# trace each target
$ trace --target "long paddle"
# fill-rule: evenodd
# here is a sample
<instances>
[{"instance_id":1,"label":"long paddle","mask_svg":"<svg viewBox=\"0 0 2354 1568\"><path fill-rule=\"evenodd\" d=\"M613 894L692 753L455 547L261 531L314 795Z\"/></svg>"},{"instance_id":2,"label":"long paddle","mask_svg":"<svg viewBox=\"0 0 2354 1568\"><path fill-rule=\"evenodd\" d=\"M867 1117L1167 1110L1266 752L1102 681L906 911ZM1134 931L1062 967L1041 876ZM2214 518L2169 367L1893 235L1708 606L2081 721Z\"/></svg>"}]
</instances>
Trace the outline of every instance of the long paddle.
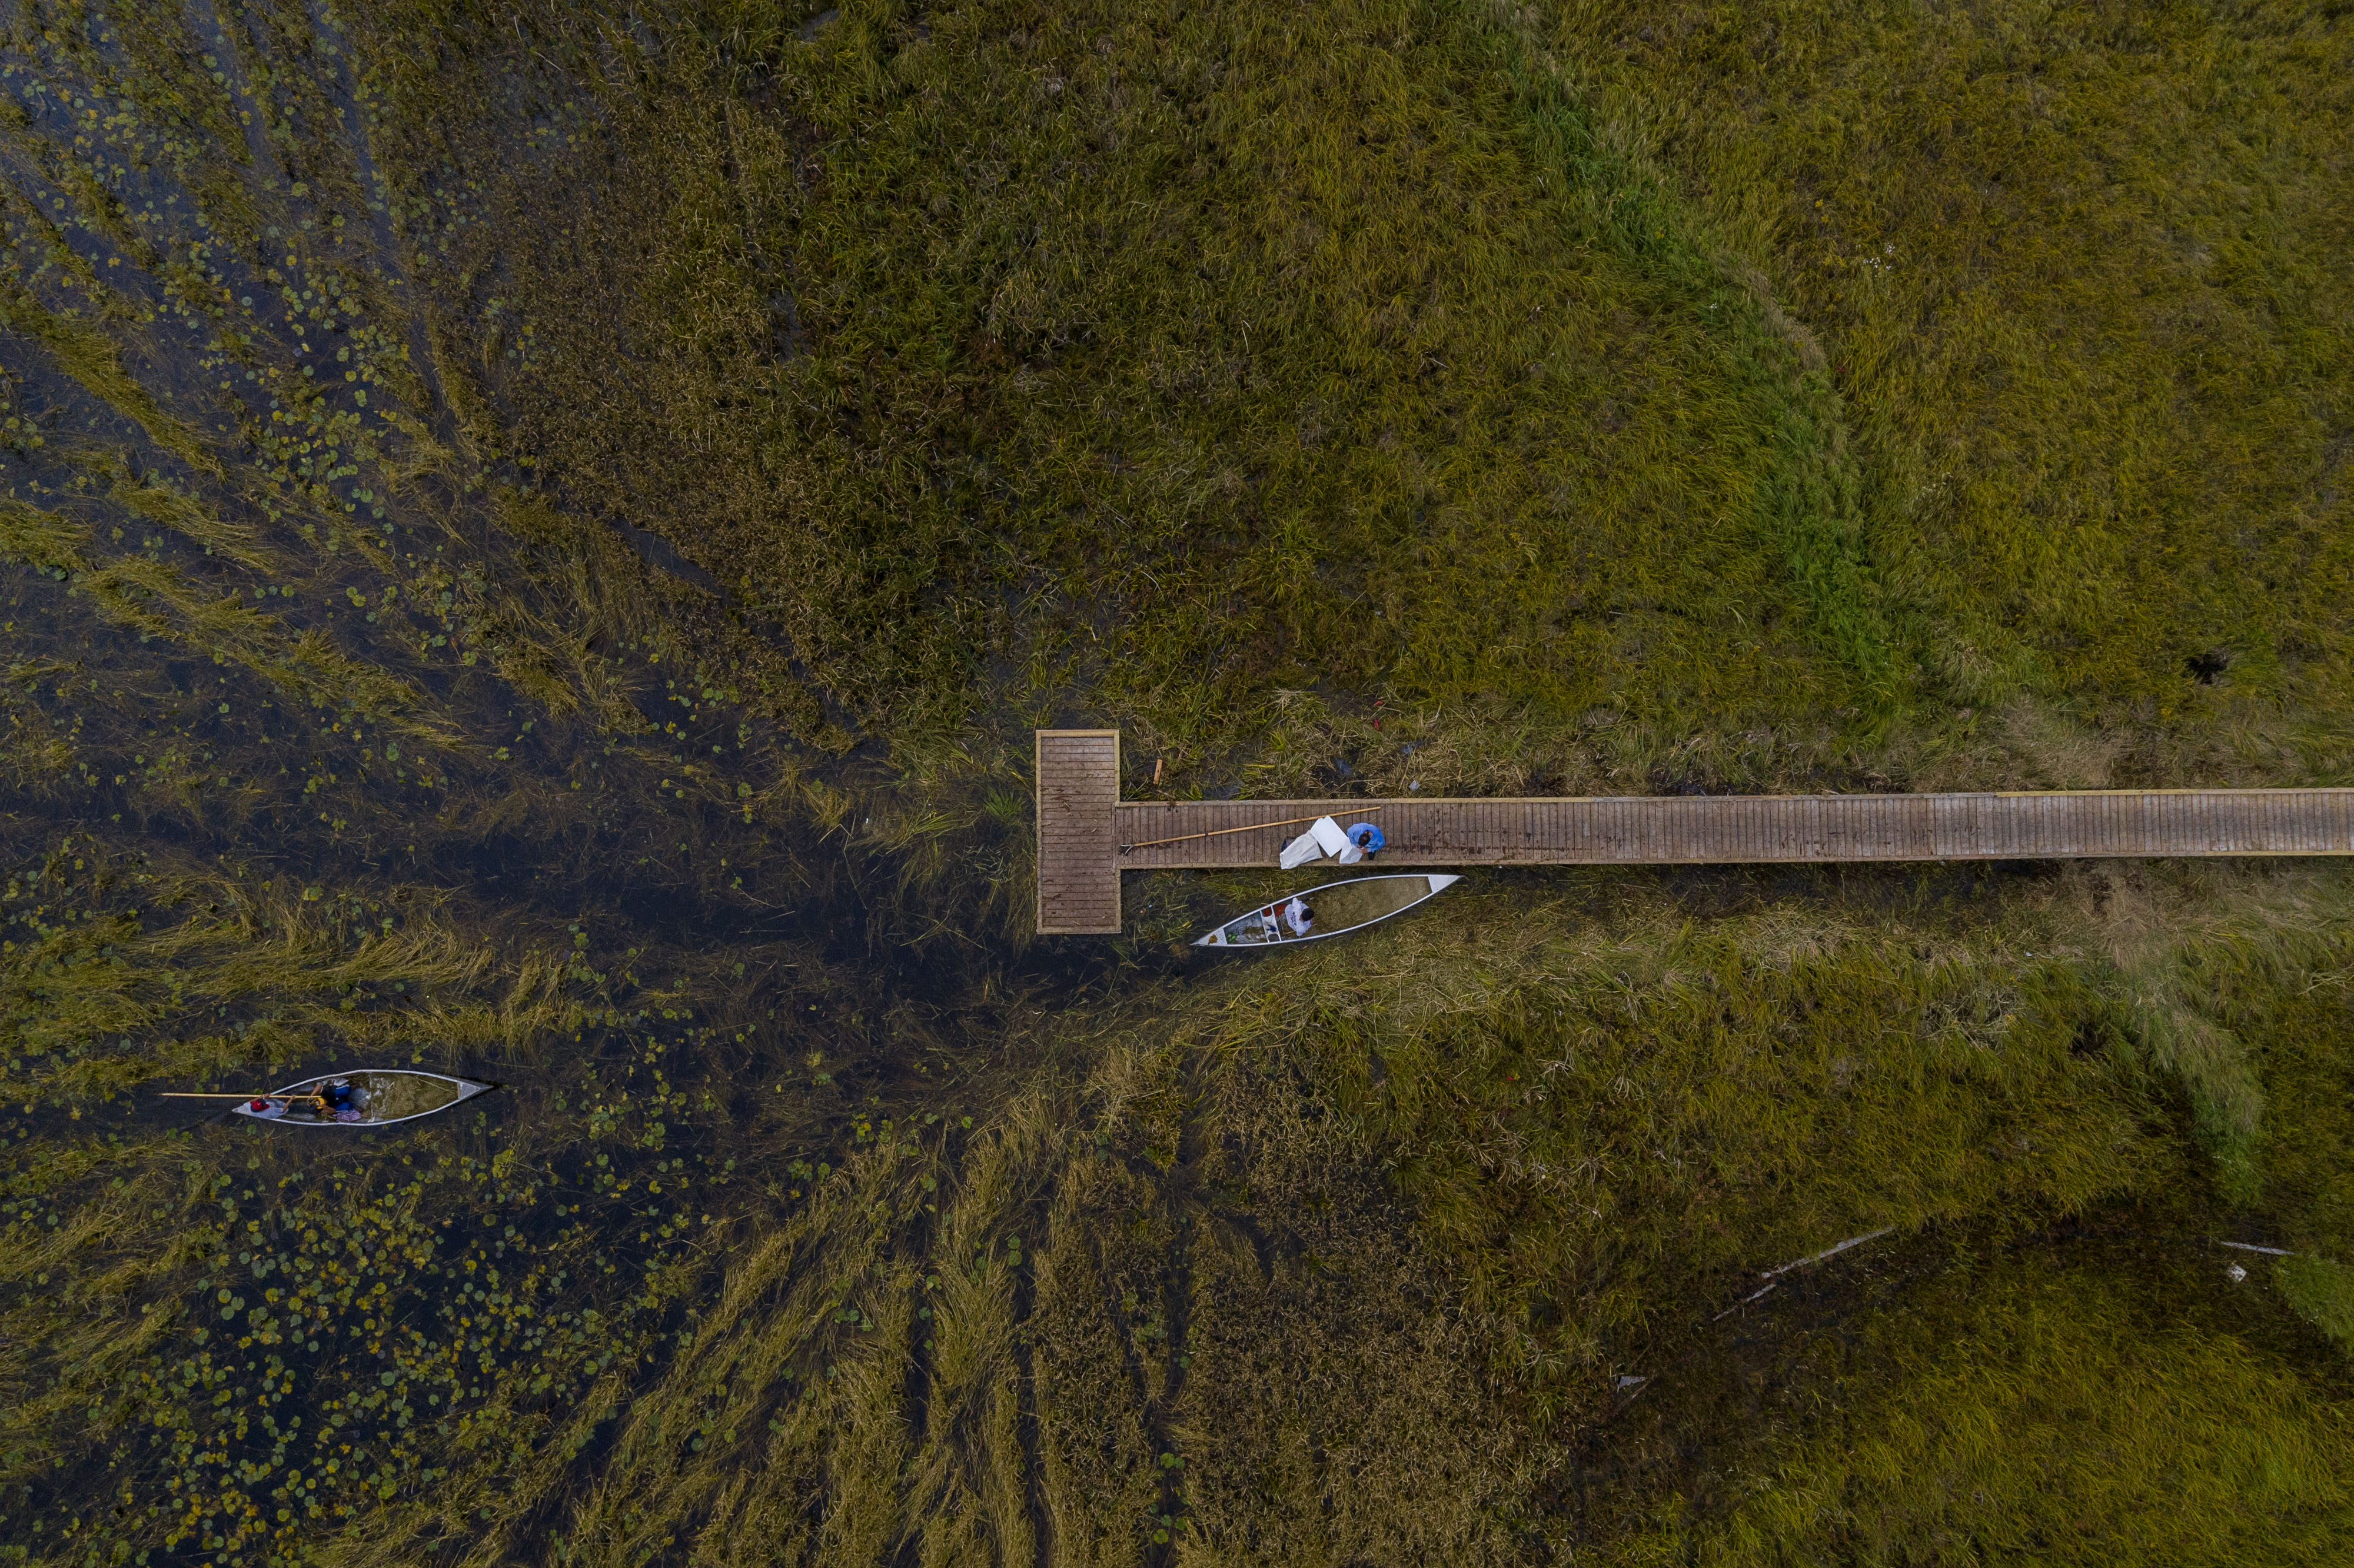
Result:
<instances>
[{"instance_id":1,"label":"long paddle","mask_svg":"<svg viewBox=\"0 0 2354 1568\"><path fill-rule=\"evenodd\" d=\"M1330 813L1320 813L1314 816L1223 829L1119 845L1119 851L1123 855L1138 848L1152 847L1213 836L1311 822ZM1377 804L1352 810L1352 814L1369 814L1385 808Z\"/></svg>"}]
</instances>

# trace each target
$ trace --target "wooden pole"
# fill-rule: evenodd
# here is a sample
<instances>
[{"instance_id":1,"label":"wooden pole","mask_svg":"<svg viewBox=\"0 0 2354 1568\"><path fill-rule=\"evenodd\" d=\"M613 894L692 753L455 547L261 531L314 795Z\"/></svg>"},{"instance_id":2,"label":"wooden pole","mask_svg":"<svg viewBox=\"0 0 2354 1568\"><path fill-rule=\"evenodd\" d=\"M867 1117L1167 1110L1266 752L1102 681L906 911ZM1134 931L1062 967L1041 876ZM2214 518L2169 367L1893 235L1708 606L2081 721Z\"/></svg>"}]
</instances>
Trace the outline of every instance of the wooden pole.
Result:
<instances>
[{"instance_id":1,"label":"wooden pole","mask_svg":"<svg viewBox=\"0 0 2354 1568\"><path fill-rule=\"evenodd\" d=\"M1152 847L1207 837L1312 822L1330 813L1320 813L1315 816L1229 828L1120 845L1119 850L1124 855L1137 848ZM1370 814L1383 809L1383 805L1375 804L1351 814Z\"/></svg>"},{"instance_id":2,"label":"wooden pole","mask_svg":"<svg viewBox=\"0 0 2354 1568\"><path fill-rule=\"evenodd\" d=\"M323 1103L323 1097L316 1094L249 1094L220 1092L159 1092L159 1097L226 1097L245 1100L260 1099L292 1102L305 1101L314 1104Z\"/></svg>"}]
</instances>

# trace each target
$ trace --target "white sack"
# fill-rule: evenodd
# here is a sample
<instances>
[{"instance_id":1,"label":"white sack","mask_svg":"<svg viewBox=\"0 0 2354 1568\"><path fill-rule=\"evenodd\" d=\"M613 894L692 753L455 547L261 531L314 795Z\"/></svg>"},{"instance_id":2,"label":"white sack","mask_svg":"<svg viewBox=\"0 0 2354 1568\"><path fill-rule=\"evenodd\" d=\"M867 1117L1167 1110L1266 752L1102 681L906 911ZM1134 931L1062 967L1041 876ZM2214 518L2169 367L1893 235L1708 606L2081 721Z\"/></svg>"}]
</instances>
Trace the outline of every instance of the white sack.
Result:
<instances>
[{"instance_id":1,"label":"white sack","mask_svg":"<svg viewBox=\"0 0 2354 1568\"><path fill-rule=\"evenodd\" d=\"M1352 848L1345 834L1331 817L1318 818L1308 831L1285 847L1278 859L1282 869L1290 870L1327 854L1340 855Z\"/></svg>"},{"instance_id":2,"label":"white sack","mask_svg":"<svg viewBox=\"0 0 2354 1568\"><path fill-rule=\"evenodd\" d=\"M1356 863L1363 858L1363 852L1352 841L1344 848L1337 857L1340 863L1344 865Z\"/></svg>"}]
</instances>

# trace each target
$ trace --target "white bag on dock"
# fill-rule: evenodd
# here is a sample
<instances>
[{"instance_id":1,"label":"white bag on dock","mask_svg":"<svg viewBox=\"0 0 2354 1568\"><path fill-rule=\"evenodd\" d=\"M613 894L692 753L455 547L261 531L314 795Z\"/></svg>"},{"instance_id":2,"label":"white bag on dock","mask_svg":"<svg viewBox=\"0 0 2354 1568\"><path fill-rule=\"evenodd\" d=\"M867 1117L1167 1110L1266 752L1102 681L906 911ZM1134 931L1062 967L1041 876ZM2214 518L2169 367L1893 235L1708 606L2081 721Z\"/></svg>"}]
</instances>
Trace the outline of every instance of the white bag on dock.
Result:
<instances>
[{"instance_id":1,"label":"white bag on dock","mask_svg":"<svg viewBox=\"0 0 2354 1568\"><path fill-rule=\"evenodd\" d=\"M1331 817L1318 818L1308 831L1284 848L1278 860L1282 869L1290 870L1326 854L1338 855L1351 847L1346 835Z\"/></svg>"}]
</instances>

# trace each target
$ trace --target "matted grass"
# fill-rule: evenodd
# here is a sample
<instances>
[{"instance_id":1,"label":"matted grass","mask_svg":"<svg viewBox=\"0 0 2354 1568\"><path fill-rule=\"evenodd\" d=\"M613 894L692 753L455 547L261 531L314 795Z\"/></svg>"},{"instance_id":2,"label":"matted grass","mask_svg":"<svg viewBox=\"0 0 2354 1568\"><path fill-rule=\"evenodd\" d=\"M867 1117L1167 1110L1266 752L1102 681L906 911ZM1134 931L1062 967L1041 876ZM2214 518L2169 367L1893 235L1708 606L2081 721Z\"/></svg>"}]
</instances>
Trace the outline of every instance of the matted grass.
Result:
<instances>
[{"instance_id":1,"label":"matted grass","mask_svg":"<svg viewBox=\"0 0 2354 1568\"><path fill-rule=\"evenodd\" d=\"M2024 692L2047 694L2123 744L2130 777L2344 778L2350 652L2347 458L2354 451L2354 386L2340 344L2354 315L2354 287L2338 260L2354 240L2354 203L2344 178L2354 36L2345 16L2285 4L2234 8L1997 5L1821 13L1819 8L1580 5L1529 12L1529 29L1631 147L1650 157L1815 334L1848 408L1867 479L1872 556L1939 630L1929 660L1951 701L1985 710ZM1946 765L1958 777L1987 768L1982 741Z\"/></svg>"},{"instance_id":2,"label":"matted grass","mask_svg":"<svg viewBox=\"0 0 2354 1568\"><path fill-rule=\"evenodd\" d=\"M2094 1564L2157 1559L2206 1564L2335 1563L2354 1529L2353 1438L2339 1390L2317 1385L2268 1349L2217 1330L2209 1303L2178 1304L2200 1292L2172 1270L2145 1277L2159 1298L2079 1267L2043 1259L1991 1267L1916 1294L1907 1312L1872 1314L1843 1335L1844 1371L1807 1438L1786 1444L1720 1520L1670 1519L1622 1537L1596 1555L1612 1563L1789 1564L1900 1563L1945 1565L2005 1561Z\"/></svg>"},{"instance_id":3,"label":"matted grass","mask_svg":"<svg viewBox=\"0 0 2354 1568\"><path fill-rule=\"evenodd\" d=\"M727 59L672 52L658 92L585 57L571 66L607 85L574 102L604 133L534 134L527 161L507 160L497 118L416 117L417 157L469 170L493 221L451 235L452 262L542 322L531 372L493 375L542 470L673 539L778 625L841 702L886 734L1053 706L1080 690L1168 749L1181 780L1278 723L1269 696L1291 686L1529 712L1554 726L1621 711L1680 733L1780 724L1893 702L1908 669L1856 553L1853 485L1795 351L1760 325L1755 302L1703 260L1666 194L1596 144L1575 104L1477 17L1404 5L1336 9L1316 21L1204 10L845 16L804 44L753 24ZM622 316L557 309L586 271ZM556 233L536 218L553 184L579 219ZM393 78L388 92L442 101L447 80ZM620 396L646 415L625 424L592 417Z\"/></svg>"}]
</instances>

